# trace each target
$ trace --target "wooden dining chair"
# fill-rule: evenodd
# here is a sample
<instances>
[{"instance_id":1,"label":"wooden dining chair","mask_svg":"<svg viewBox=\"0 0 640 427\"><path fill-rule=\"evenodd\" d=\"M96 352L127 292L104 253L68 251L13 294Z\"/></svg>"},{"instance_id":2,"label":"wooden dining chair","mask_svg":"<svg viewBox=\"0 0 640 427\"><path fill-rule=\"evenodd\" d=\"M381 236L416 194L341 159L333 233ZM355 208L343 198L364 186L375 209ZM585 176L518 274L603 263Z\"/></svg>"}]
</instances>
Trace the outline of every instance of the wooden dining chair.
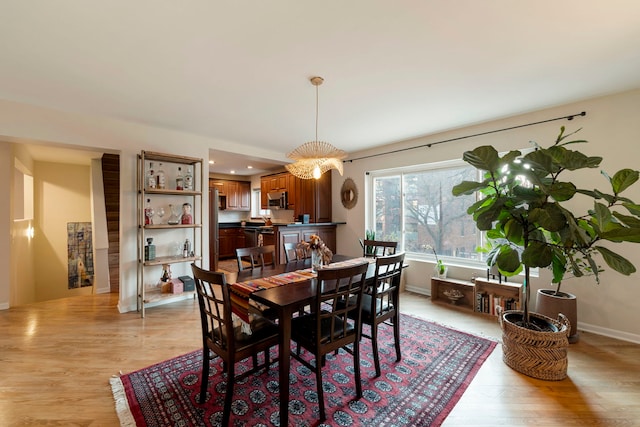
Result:
<instances>
[{"instance_id":1,"label":"wooden dining chair","mask_svg":"<svg viewBox=\"0 0 640 427\"><path fill-rule=\"evenodd\" d=\"M362 244L363 250L363 256L368 257L373 257L384 256L392 254L395 254L397 250L398 242L394 241L365 240L364 240Z\"/></svg>"},{"instance_id":2,"label":"wooden dining chair","mask_svg":"<svg viewBox=\"0 0 640 427\"><path fill-rule=\"evenodd\" d=\"M360 321L361 315L363 288L368 267L368 263L364 262L356 265L340 268L326 268L318 271L316 296L311 312L291 319L291 339L296 342L298 346L304 348L315 356L315 365L305 359L304 355L298 351L292 355L305 366L316 373L316 380L321 422L326 420L325 408L322 381L322 370L326 354L342 348L353 355L356 391L358 399L362 397L359 348L361 325ZM342 300L350 302L339 307L337 302ZM353 350L346 346L353 343Z\"/></svg>"},{"instance_id":3,"label":"wooden dining chair","mask_svg":"<svg viewBox=\"0 0 640 427\"><path fill-rule=\"evenodd\" d=\"M275 245L265 245L263 246L258 246L243 248L236 248L236 254L237 262L239 271L256 268L263 268L266 266L275 266ZM248 261L248 265L243 261Z\"/></svg>"},{"instance_id":4,"label":"wooden dining chair","mask_svg":"<svg viewBox=\"0 0 640 427\"><path fill-rule=\"evenodd\" d=\"M209 371L213 353L222 359L224 368L227 375L222 425L227 426L229 422L234 386L235 382L264 368L266 370L271 364L269 353L271 347L278 345L278 329L277 325L262 317L255 317L251 322L251 332L250 336L243 332L241 326L234 327L231 312L230 290L223 273L204 270L192 263L191 266L195 281L200 311L203 345L203 364L199 403L205 403L207 395ZM235 364L250 357L253 359L253 368L235 376ZM257 356L260 352L264 352L264 361L261 365L257 363Z\"/></svg>"},{"instance_id":5,"label":"wooden dining chair","mask_svg":"<svg viewBox=\"0 0 640 427\"><path fill-rule=\"evenodd\" d=\"M285 256L286 263L294 261L298 261L310 258L310 254L306 251L302 249L297 249L297 243L287 242L283 244Z\"/></svg>"},{"instance_id":6,"label":"wooden dining chair","mask_svg":"<svg viewBox=\"0 0 640 427\"><path fill-rule=\"evenodd\" d=\"M366 289L363 298L361 323L370 325L370 335L361 332L361 336L371 339L375 368L377 378L381 375L378 346L378 327L382 324L393 327L394 340L397 363L401 360L400 336L399 299L400 283L405 255L403 252L393 255L376 257L376 266L374 283Z\"/></svg>"}]
</instances>

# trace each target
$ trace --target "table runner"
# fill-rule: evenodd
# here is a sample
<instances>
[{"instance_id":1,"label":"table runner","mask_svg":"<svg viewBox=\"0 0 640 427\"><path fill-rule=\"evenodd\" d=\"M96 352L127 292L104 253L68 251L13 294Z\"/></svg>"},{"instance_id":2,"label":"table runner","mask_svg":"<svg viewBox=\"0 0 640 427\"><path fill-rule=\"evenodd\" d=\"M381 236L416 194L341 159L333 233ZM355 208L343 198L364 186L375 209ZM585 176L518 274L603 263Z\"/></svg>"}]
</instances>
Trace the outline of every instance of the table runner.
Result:
<instances>
[{"instance_id":1,"label":"table runner","mask_svg":"<svg viewBox=\"0 0 640 427\"><path fill-rule=\"evenodd\" d=\"M246 323L250 323L249 313L250 301L250 295L256 291L299 282L311 279L317 277L317 274L311 270L311 267L306 269L283 273L268 277L253 279L247 281L234 283L230 285L232 309L233 313ZM376 259L360 257L330 264L324 267L328 269L345 267L362 263L362 261L375 262ZM257 304L254 301L250 304Z\"/></svg>"},{"instance_id":2,"label":"table runner","mask_svg":"<svg viewBox=\"0 0 640 427\"><path fill-rule=\"evenodd\" d=\"M250 295L254 292L262 289L266 289L307 280L316 277L315 273L311 272L311 269L297 271L284 273L263 278L252 279L244 282L238 282L230 285L230 289L232 309L233 313L245 322L250 323L249 315Z\"/></svg>"}]
</instances>

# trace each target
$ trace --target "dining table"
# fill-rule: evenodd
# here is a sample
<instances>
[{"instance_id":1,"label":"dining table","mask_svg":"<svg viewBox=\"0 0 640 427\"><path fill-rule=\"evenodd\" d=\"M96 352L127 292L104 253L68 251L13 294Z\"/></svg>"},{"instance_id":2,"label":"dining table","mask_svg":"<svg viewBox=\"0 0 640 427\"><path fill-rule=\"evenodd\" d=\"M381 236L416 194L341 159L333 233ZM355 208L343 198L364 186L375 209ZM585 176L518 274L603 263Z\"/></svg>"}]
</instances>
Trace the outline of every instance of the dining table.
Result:
<instances>
[{"instance_id":1,"label":"dining table","mask_svg":"<svg viewBox=\"0 0 640 427\"><path fill-rule=\"evenodd\" d=\"M302 308L312 303L316 297L317 281L310 273L306 279L301 280L297 274L291 283L281 283L283 278L287 277L286 273L297 273L303 275L311 272L311 259L305 259L263 268L256 268L238 272L236 283L231 284L231 292L237 295L239 291L246 293L246 287L242 284L257 285L263 279L277 278L277 285L266 288L257 286L255 290L249 294L249 298L270 310L278 320L279 336L279 362L280 426L288 426L288 420L290 360L291 354L291 318ZM366 260L369 264L365 280L372 280L375 276L375 258L353 257L335 254L332 259L332 263L324 268L336 267L342 265L354 265Z\"/></svg>"}]
</instances>

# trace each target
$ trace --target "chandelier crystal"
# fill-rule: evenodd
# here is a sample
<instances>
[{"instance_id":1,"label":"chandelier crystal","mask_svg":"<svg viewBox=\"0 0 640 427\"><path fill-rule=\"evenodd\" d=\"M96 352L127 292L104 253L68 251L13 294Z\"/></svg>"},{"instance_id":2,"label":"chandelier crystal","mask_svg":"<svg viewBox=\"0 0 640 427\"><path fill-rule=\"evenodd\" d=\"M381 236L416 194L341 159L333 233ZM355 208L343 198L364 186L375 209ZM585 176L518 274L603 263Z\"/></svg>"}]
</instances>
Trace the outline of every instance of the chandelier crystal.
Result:
<instances>
[{"instance_id":1,"label":"chandelier crystal","mask_svg":"<svg viewBox=\"0 0 640 427\"><path fill-rule=\"evenodd\" d=\"M322 174L332 169L337 169L341 176L343 173L343 167L342 160L348 155L342 150L338 149L329 143L318 140L318 86L324 82L323 77L313 77L309 80L316 88L316 136L315 140L304 144L287 154L287 157L295 161L295 162L285 166L287 170L295 176L304 179L319 179Z\"/></svg>"}]
</instances>

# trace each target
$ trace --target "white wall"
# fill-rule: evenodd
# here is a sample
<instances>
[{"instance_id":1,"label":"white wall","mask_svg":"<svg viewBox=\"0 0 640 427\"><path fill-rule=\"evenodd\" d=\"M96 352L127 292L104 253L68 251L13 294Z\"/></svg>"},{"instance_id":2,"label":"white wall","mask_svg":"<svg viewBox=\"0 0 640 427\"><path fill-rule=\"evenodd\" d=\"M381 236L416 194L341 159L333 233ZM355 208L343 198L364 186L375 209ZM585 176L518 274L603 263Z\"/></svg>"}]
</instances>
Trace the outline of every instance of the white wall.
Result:
<instances>
[{"instance_id":1,"label":"white wall","mask_svg":"<svg viewBox=\"0 0 640 427\"><path fill-rule=\"evenodd\" d=\"M369 171L462 158L463 152L481 145L493 144L499 151L530 147L529 141L534 140L544 145L553 142L563 124L569 132L582 128L578 135L590 142L579 149L589 155L601 155L604 159L600 167L611 174L624 167L639 169L637 148L640 137L640 121L638 117L640 101L640 90L627 92L534 112L400 143L350 155L352 158L435 142L569 115L586 111L588 115L570 121L564 120L436 145L430 148L421 148L344 164L344 176L340 177L334 170L333 183L333 221L346 221L347 225L339 226L337 245L341 253L356 254L361 252L357 238L362 237L366 228L364 196L365 190L365 173ZM634 341L640 342L640 324L637 320L637 303L640 299L639 273L627 277L610 270L603 272L599 286L590 278L573 279L563 282L563 290L578 295L579 328ZM433 264L412 262L405 275L407 286L426 292L429 287ZM346 176L355 180L361 196L355 208L346 210L337 196ZM640 269L640 245L624 244L616 248ZM607 189L606 182L597 174L587 174L594 181L580 182L580 176L575 179L579 187ZM532 284L532 301L537 289L549 287L550 275L545 269ZM449 276L469 280L472 271L464 268L450 267ZM640 185L625 195L640 202Z\"/></svg>"},{"instance_id":2,"label":"white wall","mask_svg":"<svg viewBox=\"0 0 640 427\"><path fill-rule=\"evenodd\" d=\"M633 157L640 134L640 122L637 118L640 90L628 92L535 112L466 128L451 131L356 154L352 157L452 138L586 111L588 116L569 122L556 122L404 152L345 164L344 178L333 172L333 220L348 222L339 228L337 245L341 253L357 255L361 253L358 240L364 233L364 175L367 170L372 170L461 158L463 152L483 144L492 144L501 150L526 147L531 138L543 143L554 138L563 123L571 130L582 126L581 136L591 141L584 149L591 154L604 154L603 168L610 171L624 167L637 167L637 159ZM60 112L22 104L0 100L0 140L12 142L42 142L70 147L79 146L121 154L121 276L120 311L130 311L136 308L136 189L135 182L136 156L142 149L207 158L209 147L279 160L283 160L284 154L190 134L113 120ZM565 290L578 294L580 327L633 340L640 338L640 323L635 321L635 301L640 300L640 287L636 285L637 274L629 278L607 270L602 276L603 283L597 286L589 279L567 281ZM361 191L357 206L348 211L340 204L339 191L345 177L352 177ZM408 285L426 287L433 268L411 264L406 275ZM7 302L7 289L10 285L9 270L0 268L0 307ZM0 262L5 262L13 254L7 254L9 235L0 227L0 256ZM5 226L3 208L9 204L10 196L4 192L0 197L0 222ZM640 267L640 251L629 244L628 256L633 263ZM449 272L453 277L469 278L468 270L451 268ZM545 287L550 276L544 275L531 285L535 288ZM635 188L630 197L640 200L639 190ZM207 207L209 195L205 192L203 201ZM208 236L208 226L205 220L205 244ZM12 166L7 164L2 170L12 170ZM208 251L205 247L204 260L208 260Z\"/></svg>"},{"instance_id":3,"label":"white wall","mask_svg":"<svg viewBox=\"0 0 640 427\"><path fill-rule=\"evenodd\" d=\"M91 215L93 227L94 269L94 293L110 293L110 287L108 257L109 242L108 233L102 167L102 159L92 159L91 164L91 190L90 194L91 204Z\"/></svg>"}]
</instances>

